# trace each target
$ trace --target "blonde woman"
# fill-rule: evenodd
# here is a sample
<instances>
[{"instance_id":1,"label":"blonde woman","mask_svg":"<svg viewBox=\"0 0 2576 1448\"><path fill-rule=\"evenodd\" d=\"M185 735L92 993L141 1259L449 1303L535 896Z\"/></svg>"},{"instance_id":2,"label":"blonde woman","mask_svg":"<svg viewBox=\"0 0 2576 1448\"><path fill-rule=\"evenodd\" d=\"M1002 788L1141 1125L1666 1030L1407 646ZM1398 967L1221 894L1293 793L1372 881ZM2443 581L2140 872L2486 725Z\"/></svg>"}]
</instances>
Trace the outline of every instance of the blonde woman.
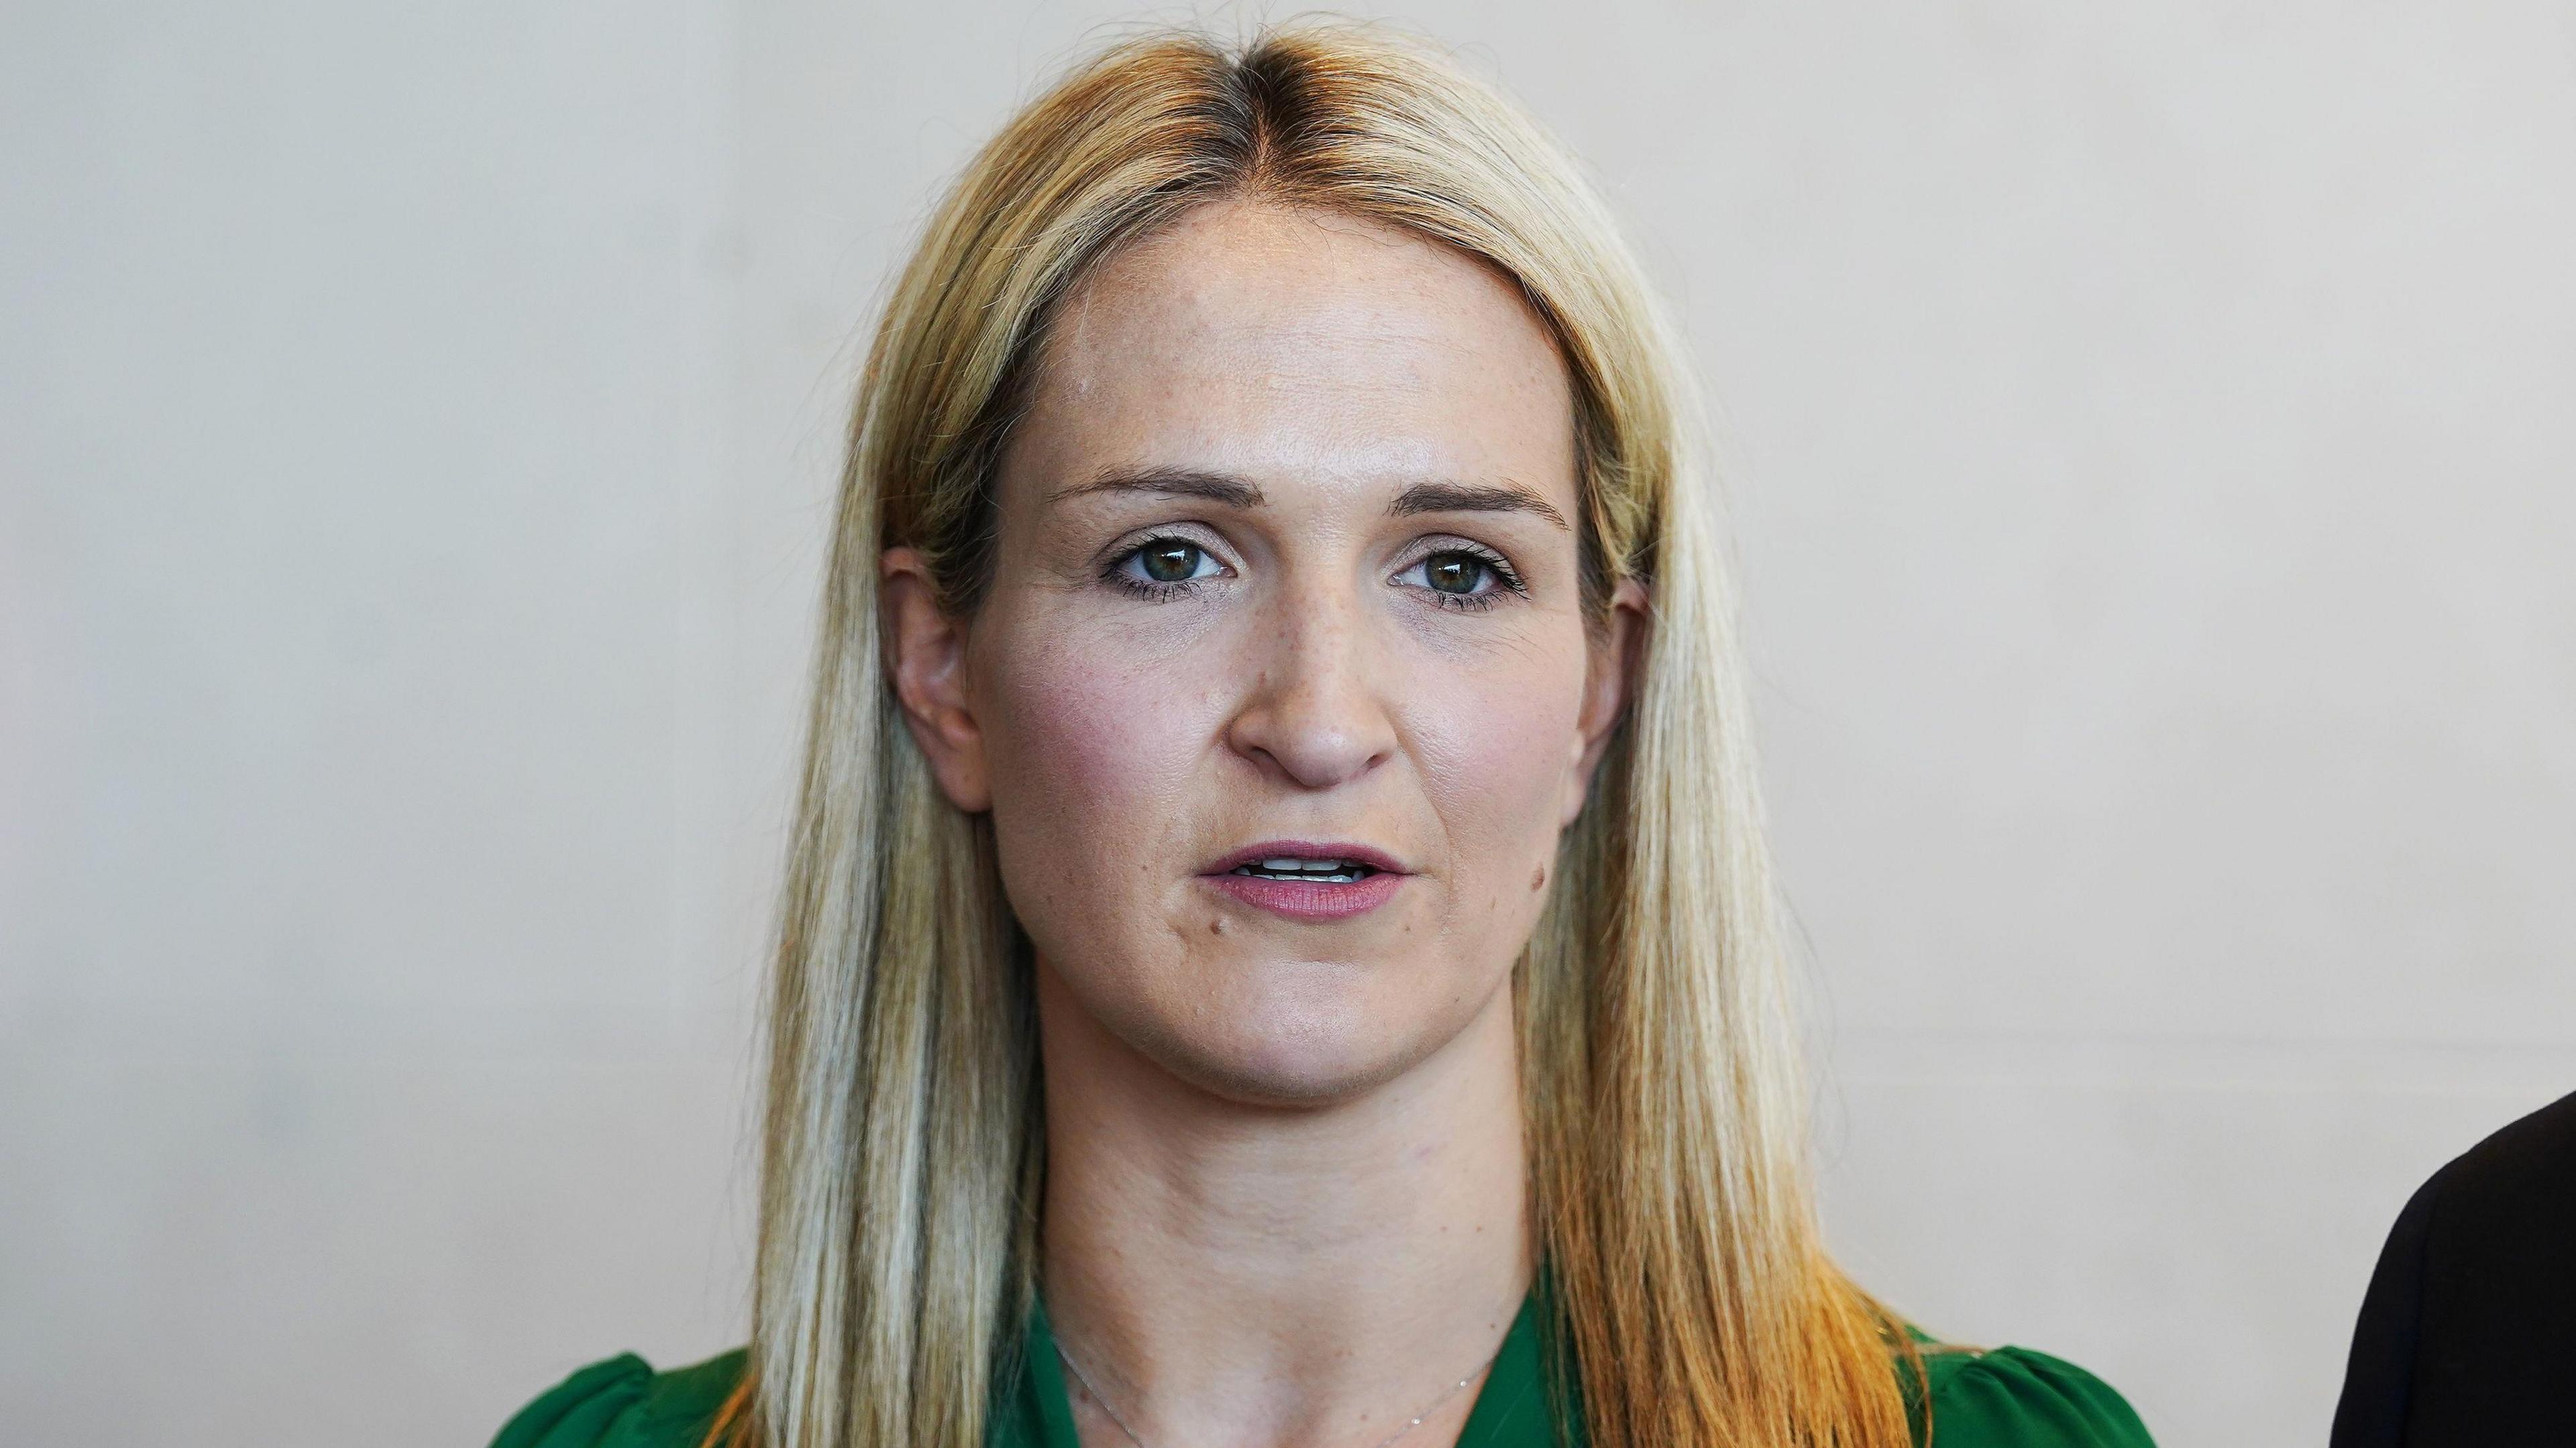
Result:
<instances>
[{"instance_id":1,"label":"blonde woman","mask_svg":"<svg viewBox=\"0 0 2576 1448\"><path fill-rule=\"evenodd\" d=\"M1802 1075L1713 506L1682 361L1601 203L1531 121L1439 58L1364 27L1278 30L1238 50L1177 32L1124 44L1078 69L1010 122L945 199L894 292L861 382L830 567L817 687L774 985L755 1321L748 1349L669 1374L624 1356L579 1372L504 1429L501 1448L1535 1448L2144 1445L2135 1415L2096 1379L2037 1352L1939 1347L1843 1277L1820 1246L1805 1159Z\"/></svg>"}]
</instances>

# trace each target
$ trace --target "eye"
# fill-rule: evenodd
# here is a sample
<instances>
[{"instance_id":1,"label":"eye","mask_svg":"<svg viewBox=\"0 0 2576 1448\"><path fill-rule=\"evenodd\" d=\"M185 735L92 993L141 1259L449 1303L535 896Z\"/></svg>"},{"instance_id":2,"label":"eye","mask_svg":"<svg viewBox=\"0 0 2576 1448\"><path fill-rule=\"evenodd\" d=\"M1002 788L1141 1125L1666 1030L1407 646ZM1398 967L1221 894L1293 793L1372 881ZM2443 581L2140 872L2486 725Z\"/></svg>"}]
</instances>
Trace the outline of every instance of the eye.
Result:
<instances>
[{"instance_id":1,"label":"eye","mask_svg":"<svg viewBox=\"0 0 2576 1448\"><path fill-rule=\"evenodd\" d=\"M1430 555L1423 562L1425 585L1438 592L1453 594L1472 594L1477 592L1491 570L1484 560L1463 552L1443 552Z\"/></svg>"},{"instance_id":2,"label":"eye","mask_svg":"<svg viewBox=\"0 0 2576 1448\"><path fill-rule=\"evenodd\" d=\"M1141 595L1160 597L1182 590L1200 580L1218 576L1226 570L1205 547L1184 537L1153 538L1119 556L1109 568L1110 579Z\"/></svg>"},{"instance_id":3,"label":"eye","mask_svg":"<svg viewBox=\"0 0 2576 1448\"><path fill-rule=\"evenodd\" d=\"M1527 588L1501 555L1481 549L1452 546L1435 549L1395 576L1394 582L1424 589L1440 607L1474 609L1491 607L1505 595L1523 595Z\"/></svg>"}]
</instances>

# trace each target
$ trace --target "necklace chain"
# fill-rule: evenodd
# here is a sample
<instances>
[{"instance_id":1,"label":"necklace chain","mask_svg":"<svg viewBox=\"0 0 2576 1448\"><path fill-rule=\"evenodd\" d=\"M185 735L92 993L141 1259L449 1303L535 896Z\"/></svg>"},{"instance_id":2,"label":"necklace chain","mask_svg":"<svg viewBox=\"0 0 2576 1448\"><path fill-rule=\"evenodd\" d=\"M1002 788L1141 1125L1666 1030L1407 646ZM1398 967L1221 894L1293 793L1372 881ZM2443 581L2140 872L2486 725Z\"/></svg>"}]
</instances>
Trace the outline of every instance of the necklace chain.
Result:
<instances>
[{"instance_id":1,"label":"necklace chain","mask_svg":"<svg viewBox=\"0 0 2576 1448\"><path fill-rule=\"evenodd\" d=\"M1499 1346L1497 1352L1469 1374L1446 1387L1441 1393L1412 1416L1405 1425L1375 1444L1371 1448L1388 1448L1418 1427L1431 1413L1487 1370L1499 1355ZM1135 1448L1148 1448L1143 1440L1107 1400L1058 1341L1056 1348L1059 1358L1092 1400L1097 1403Z\"/></svg>"}]
</instances>

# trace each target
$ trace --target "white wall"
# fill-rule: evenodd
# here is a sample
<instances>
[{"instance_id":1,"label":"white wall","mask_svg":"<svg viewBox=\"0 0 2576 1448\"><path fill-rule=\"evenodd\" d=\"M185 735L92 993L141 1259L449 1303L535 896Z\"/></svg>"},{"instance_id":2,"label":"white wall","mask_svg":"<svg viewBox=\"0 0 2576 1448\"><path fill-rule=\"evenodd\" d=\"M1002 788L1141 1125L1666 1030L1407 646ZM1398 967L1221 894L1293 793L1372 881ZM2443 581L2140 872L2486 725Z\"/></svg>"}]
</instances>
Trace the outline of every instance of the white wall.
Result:
<instances>
[{"instance_id":1,"label":"white wall","mask_svg":"<svg viewBox=\"0 0 2576 1448\"><path fill-rule=\"evenodd\" d=\"M869 303L939 179L1110 7L855 4L110 7L56 2L0 19L0 1416L19 1437L107 1444L470 1443L576 1362L628 1347L676 1364L742 1332L747 1038L835 436ZM1727 421L1783 854L1829 1006L1826 1160L1838 1246L1885 1295L1951 1335L2043 1345L2100 1370L2172 1445L2318 1442L2377 1239L2416 1180L2495 1125L2576 1086L2576 408L2576 21L2558 4L2021 4L1419 5L1403 12L1496 73L1590 157L1682 307Z\"/></svg>"}]
</instances>

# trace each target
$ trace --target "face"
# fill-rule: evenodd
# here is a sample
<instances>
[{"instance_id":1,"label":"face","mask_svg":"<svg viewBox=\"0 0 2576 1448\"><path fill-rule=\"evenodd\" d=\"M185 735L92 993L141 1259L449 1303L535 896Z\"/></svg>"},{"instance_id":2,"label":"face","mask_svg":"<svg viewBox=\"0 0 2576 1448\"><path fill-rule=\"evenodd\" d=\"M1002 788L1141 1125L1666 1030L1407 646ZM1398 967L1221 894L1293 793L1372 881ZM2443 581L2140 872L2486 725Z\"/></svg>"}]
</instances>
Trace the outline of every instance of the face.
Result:
<instances>
[{"instance_id":1,"label":"face","mask_svg":"<svg viewBox=\"0 0 2576 1448\"><path fill-rule=\"evenodd\" d=\"M1573 401L1557 349L1515 289L1487 269L1430 241L1340 216L1226 201L1116 256L1065 301L1045 351L1030 406L1001 464L993 576L971 619L940 614L917 554L892 549L883 564L899 696L945 793L963 810L990 810L1006 894L1039 959L1042 1010L1075 1009L1139 1057L1200 1088L1265 1103L1332 1101L1401 1075L1508 1001L1509 969L1531 932L1620 697L1641 597L1623 585L1606 620L1588 628L1580 594Z\"/></svg>"}]
</instances>

